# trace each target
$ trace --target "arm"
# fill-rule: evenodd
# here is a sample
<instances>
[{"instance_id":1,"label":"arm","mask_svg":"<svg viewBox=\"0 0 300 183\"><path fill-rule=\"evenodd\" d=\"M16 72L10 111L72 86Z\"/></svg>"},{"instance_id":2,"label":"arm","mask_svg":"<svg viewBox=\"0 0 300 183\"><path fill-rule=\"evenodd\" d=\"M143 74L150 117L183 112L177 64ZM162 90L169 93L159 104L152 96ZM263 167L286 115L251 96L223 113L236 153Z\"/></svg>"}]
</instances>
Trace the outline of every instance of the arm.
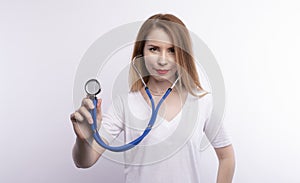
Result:
<instances>
[{"instance_id":1,"label":"arm","mask_svg":"<svg viewBox=\"0 0 300 183\"><path fill-rule=\"evenodd\" d=\"M104 150L100 151L99 152L92 147L94 145L90 145L86 140L79 139L81 138L76 138L76 141L74 145L72 153L73 157L73 160L75 164L78 168L88 168L95 164L96 162L100 157ZM92 143L94 143L93 141Z\"/></svg>"},{"instance_id":2,"label":"arm","mask_svg":"<svg viewBox=\"0 0 300 183\"><path fill-rule=\"evenodd\" d=\"M84 99L81 106L75 113L71 114L71 119L73 126L73 128L77 138L73 148L72 154L75 165L79 168L88 168L94 165L101 156L105 149L100 146L93 138L93 133L90 126L93 122L92 116L89 111L94 108L94 106L90 99ZM97 123L98 123L97 127L99 128L102 126L108 131L110 135L114 136L116 138L124 128L122 125L123 124L116 115L115 108L120 108L121 102L118 97L119 103L114 103L117 106L111 105L106 114L102 117L101 106L102 100L98 98L97 111ZM103 141L107 144L109 144L108 140L102 137L101 137ZM118 113L123 113L122 111Z\"/></svg>"},{"instance_id":3,"label":"arm","mask_svg":"<svg viewBox=\"0 0 300 183\"><path fill-rule=\"evenodd\" d=\"M92 132L90 128L90 124L93 122L89 110L93 109L94 107L90 99L84 99L80 108L70 116L70 118L72 122L74 131L77 137L76 138L75 145L74 143L72 154L73 160L75 164L78 168L87 168L92 166L98 160L101 155L105 150L102 147L98 146L94 139L93 140ZM97 108L97 114L98 128L101 124L102 115L101 110L101 100L99 100ZM108 141L103 140L106 142Z\"/></svg>"},{"instance_id":4,"label":"arm","mask_svg":"<svg viewBox=\"0 0 300 183\"><path fill-rule=\"evenodd\" d=\"M235 167L235 162L234 151L232 145L230 145L225 147L219 148L215 148L215 151L217 155L219 162L218 172L217 179L217 183L231 183L233 178Z\"/></svg>"}]
</instances>

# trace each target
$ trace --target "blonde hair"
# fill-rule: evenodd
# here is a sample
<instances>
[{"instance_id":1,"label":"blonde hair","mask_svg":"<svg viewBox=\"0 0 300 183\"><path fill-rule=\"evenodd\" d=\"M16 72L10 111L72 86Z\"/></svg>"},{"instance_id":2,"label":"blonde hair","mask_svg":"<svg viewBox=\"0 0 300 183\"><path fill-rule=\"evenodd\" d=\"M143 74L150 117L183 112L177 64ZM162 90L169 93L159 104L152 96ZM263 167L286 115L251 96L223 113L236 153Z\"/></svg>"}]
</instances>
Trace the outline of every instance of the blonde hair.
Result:
<instances>
[{"instance_id":1,"label":"blonde hair","mask_svg":"<svg viewBox=\"0 0 300 183\"><path fill-rule=\"evenodd\" d=\"M136 57L143 56L143 52L147 36L153 29L158 28L163 29L170 37L174 45L175 57L176 62L179 66L178 75L180 75L180 79L176 86L176 87L181 89L185 89L191 94L198 97L202 97L208 93L201 86L196 68L195 62L193 56L192 45L190 37L189 32L184 24L180 19L173 15L169 14L156 14L147 19L143 24L140 29L137 35L132 56L132 62ZM131 64L129 76L130 91L133 92L138 91L144 86L141 80ZM140 62L137 67L142 74L144 80L146 84L149 79L149 75L145 66L144 62Z\"/></svg>"}]
</instances>

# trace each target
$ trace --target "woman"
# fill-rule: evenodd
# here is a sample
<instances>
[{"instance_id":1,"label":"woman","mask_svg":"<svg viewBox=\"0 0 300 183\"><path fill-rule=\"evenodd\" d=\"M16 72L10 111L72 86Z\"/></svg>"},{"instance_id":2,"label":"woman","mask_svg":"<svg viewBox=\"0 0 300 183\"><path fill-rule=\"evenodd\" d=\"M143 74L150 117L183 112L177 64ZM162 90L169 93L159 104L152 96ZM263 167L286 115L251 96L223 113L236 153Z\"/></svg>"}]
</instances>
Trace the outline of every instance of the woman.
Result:
<instances>
[{"instance_id":1,"label":"woman","mask_svg":"<svg viewBox=\"0 0 300 183\"><path fill-rule=\"evenodd\" d=\"M212 95L201 88L193 56L191 42L188 30L182 21L172 14L156 14L147 19L140 28L134 47L130 72L130 92L125 96L121 96L114 100L113 105L106 114L101 115L101 98L97 107L97 120L102 129L115 138L123 131L125 144L141 135L142 130L151 116L150 101L147 96L143 83L139 78L136 69L140 71L146 84L152 94L156 104L168 88L176 81L176 85L165 101L159 112L155 125L149 134L140 144L129 151L125 152L125 182L200 182L200 146L202 138L205 134L214 148L219 160L219 166L217 178L217 183L231 183L234 172L234 155L232 145L221 124L219 130L215 133L208 129L211 125L209 120L212 109ZM96 146L89 125L93 122L89 110L94 108L90 99L83 99L81 107L70 116L77 137L73 150L73 158L77 167L86 168L92 166L99 158L105 150ZM112 143L106 135L103 139L108 143Z\"/></svg>"}]
</instances>

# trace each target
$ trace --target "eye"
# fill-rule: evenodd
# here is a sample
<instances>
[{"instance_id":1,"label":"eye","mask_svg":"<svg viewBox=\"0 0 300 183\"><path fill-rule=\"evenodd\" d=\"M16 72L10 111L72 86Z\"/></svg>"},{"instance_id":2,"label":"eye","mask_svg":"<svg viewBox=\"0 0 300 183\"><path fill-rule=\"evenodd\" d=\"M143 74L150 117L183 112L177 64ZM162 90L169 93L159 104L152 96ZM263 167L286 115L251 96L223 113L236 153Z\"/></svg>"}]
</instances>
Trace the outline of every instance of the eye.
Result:
<instances>
[{"instance_id":1,"label":"eye","mask_svg":"<svg viewBox=\"0 0 300 183\"><path fill-rule=\"evenodd\" d=\"M170 48L168 50L169 53L174 54L175 52L175 51L174 47Z\"/></svg>"},{"instance_id":2,"label":"eye","mask_svg":"<svg viewBox=\"0 0 300 183\"><path fill-rule=\"evenodd\" d=\"M154 52L158 51L158 48L156 47L151 47L150 46L149 51Z\"/></svg>"}]
</instances>

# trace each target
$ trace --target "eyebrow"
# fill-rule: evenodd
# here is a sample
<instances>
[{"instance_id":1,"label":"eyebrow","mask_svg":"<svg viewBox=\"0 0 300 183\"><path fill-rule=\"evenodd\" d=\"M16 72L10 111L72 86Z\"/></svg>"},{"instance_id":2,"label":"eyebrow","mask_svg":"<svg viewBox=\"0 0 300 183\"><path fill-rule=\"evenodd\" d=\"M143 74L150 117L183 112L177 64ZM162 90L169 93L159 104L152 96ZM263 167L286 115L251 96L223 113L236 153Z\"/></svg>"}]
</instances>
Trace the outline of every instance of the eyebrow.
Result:
<instances>
[{"instance_id":1,"label":"eyebrow","mask_svg":"<svg viewBox=\"0 0 300 183\"><path fill-rule=\"evenodd\" d=\"M151 44L146 44L147 47L159 47L159 46Z\"/></svg>"},{"instance_id":2,"label":"eyebrow","mask_svg":"<svg viewBox=\"0 0 300 183\"><path fill-rule=\"evenodd\" d=\"M160 47L154 44L147 44L146 42L145 46L150 47L155 47L159 48ZM173 44L172 46L168 47L168 49L173 48L174 48Z\"/></svg>"}]
</instances>

